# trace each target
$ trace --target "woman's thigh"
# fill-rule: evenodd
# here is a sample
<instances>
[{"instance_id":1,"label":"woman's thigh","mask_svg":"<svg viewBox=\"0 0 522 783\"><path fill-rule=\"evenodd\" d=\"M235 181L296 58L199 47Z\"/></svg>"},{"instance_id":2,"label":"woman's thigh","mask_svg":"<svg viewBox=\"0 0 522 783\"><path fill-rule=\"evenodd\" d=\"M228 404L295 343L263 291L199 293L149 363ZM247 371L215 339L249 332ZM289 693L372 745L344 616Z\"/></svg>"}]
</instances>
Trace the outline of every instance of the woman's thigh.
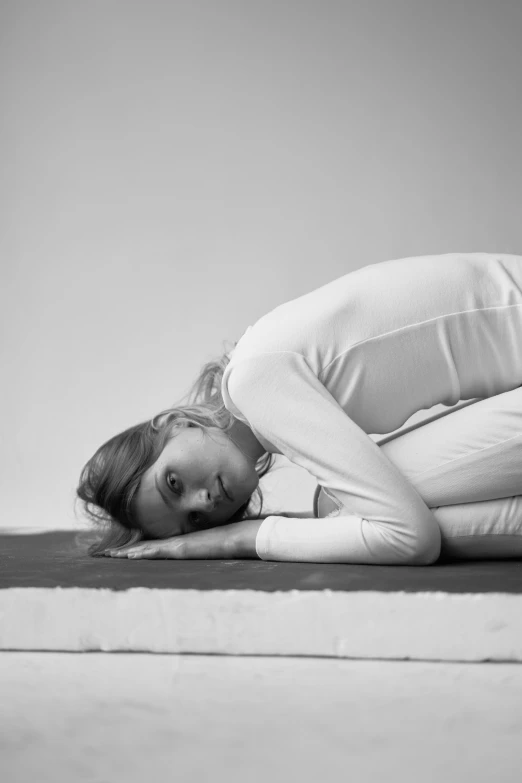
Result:
<instances>
[{"instance_id":1,"label":"woman's thigh","mask_svg":"<svg viewBox=\"0 0 522 783\"><path fill-rule=\"evenodd\" d=\"M381 445L381 450L410 481L430 508L499 499L522 494L522 386L514 390L480 401L416 428Z\"/></svg>"},{"instance_id":2,"label":"woman's thigh","mask_svg":"<svg viewBox=\"0 0 522 783\"><path fill-rule=\"evenodd\" d=\"M522 495L518 496L439 507L432 510L441 530L441 555L459 559L489 559L522 558Z\"/></svg>"},{"instance_id":3,"label":"woman's thigh","mask_svg":"<svg viewBox=\"0 0 522 783\"><path fill-rule=\"evenodd\" d=\"M462 559L522 558L522 387L478 402L417 427L382 444L380 448L410 481L432 510L440 526L442 537L442 555ZM314 511L321 518L334 510L333 502L320 490L316 493Z\"/></svg>"}]
</instances>

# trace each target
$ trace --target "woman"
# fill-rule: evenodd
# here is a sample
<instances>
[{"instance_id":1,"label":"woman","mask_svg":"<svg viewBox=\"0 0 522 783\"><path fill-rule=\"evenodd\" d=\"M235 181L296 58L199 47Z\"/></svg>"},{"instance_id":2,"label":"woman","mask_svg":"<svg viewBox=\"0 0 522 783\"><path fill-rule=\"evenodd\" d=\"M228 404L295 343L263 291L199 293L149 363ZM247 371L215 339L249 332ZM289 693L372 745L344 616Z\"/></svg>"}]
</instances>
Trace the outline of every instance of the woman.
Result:
<instances>
[{"instance_id":1,"label":"woman","mask_svg":"<svg viewBox=\"0 0 522 783\"><path fill-rule=\"evenodd\" d=\"M101 447L83 470L78 493L91 515L127 532L112 538L110 534L90 553L132 557L203 558L257 557L268 560L420 565L435 563L441 553L441 528L463 517L463 505L503 500L510 522L517 516L515 496L522 494L522 471L517 467L506 481L494 465L512 465L516 454L518 410L522 410L518 388L522 383L522 256L475 253L407 258L363 267L273 310L248 329L229 356L204 368L193 390L194 404L166 410L152 421L127 430ZM254 518L249 512L252 495L278 452L318 479L328 515L321 519L280 514ZM477 398L481 400L379 446L368 435L394 432L419 410ZM456 452L455 476L437 484ZM488 446L475 443L487 431ZM469 472L459 472L463 455Z\"/></svg>"}]
</instances>

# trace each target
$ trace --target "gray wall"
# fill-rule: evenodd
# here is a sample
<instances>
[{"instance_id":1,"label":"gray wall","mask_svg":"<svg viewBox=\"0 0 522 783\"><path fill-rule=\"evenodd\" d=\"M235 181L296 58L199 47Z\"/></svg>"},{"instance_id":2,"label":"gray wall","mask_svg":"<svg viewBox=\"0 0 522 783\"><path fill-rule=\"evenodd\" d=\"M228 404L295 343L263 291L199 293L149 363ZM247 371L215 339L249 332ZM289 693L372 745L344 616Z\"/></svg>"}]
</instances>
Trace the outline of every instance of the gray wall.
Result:
<instances>
[{"instance_id":1,"label":"gray wall","mask_svg":"<svg viewBox=\"0 0 522 783\"><path fill-rule=\"evenodd\" d=\"M74 489L81 466L104 439L181 398L202 364L239 338L247 326L273 307L361 266L396 257L463 250L521 253L522 3L497 0L391 0L387 2L176 0L3 0L0 21L3 124L1 149L1 212L3 420L1 465L2 525L73 526ZM299 507L310 483L288 470L276 500Z\"/></svg>"}]
</instances>

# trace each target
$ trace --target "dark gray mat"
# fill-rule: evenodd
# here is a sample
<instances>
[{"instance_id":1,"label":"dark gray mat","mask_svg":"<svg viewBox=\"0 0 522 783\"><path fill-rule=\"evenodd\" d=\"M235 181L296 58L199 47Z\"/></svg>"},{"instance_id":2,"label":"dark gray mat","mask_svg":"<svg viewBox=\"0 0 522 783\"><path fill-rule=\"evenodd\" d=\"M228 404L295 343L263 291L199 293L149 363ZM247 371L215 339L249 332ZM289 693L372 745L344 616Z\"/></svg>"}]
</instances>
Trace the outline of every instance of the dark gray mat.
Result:
<instances>
[{"instance_id":1,"label":"dark gray mat","mask_svg":"<svg viewBox=\"0 0 522 783\"><path fill-rule=\"evenodd\" d=\"M65 587L108 588L115 591L138 587L213 590L245 589L271 592L292 590L381 591L472 593L493 592L522 593L522 560L459 562L441 561L428 567L408 566L384 566L269 562L257 560L133 560L89 557L81 534L71 531L26 535L0 535L0 588L17 587Z\"/></svg>"}]
</instances>

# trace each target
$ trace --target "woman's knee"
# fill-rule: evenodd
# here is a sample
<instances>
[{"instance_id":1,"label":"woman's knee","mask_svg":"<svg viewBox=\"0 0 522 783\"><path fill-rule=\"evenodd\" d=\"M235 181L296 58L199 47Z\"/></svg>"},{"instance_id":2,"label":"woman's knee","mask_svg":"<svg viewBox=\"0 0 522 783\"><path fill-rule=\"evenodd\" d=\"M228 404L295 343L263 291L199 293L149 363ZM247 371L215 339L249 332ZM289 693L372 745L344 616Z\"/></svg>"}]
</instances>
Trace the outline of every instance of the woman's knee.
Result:
<instances>
[{"instance_id":1,"label":"woman's knee","mask_svg":"<svg viewBox=\"0 0 522 783\"><path fill-rule=\"evenodd\" d=\"M441 552L441 536L440 529L430 531L429 535L422 536L417 539L410 556L407 564L412 565L430 565L434 563L439 559Z\"/></svg>"}]
</instances>

